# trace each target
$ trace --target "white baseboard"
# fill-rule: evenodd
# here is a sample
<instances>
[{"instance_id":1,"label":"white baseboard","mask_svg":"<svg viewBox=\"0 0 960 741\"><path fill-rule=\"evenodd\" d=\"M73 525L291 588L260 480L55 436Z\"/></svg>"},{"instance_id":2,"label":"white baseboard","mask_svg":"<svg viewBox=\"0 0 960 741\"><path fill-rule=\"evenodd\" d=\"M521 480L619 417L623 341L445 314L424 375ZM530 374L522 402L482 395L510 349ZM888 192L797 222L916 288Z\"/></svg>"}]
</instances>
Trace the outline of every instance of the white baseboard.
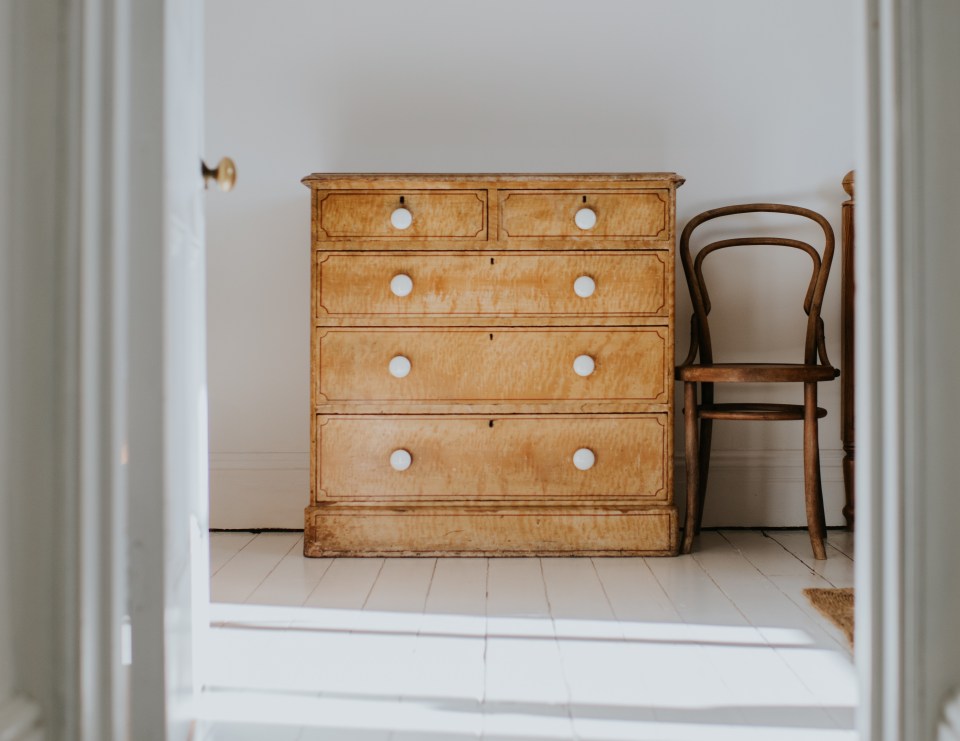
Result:
<instances>
[{"instance_id":1,"label":"white baseboard","mask_svg":"<svg viewBox=\"0 0 960 741\"><path fill-rule=\"evenodd\" d=\"M960 741L960 691L956 691L958 692L944 704L943 715L938 734L938 741Z\"/></svg>"},{"instance_id":2,"label":"white baseboard","mask_svg":"<svg viewBox=\"0 0 960 741\"><path fill-rule=\"evenodd\" d=\"M712 452L703 522L704 527L806 527L802 450L785 450L765 451L755 450L721 451ZM843 450L821 449L821 475L827 526L845 526L842 510L845 500L842 468ZM678 505L683 509L685 504L685 467L682 455L675 460L675 487Z\"/></svg>"},{"instance_id":3,"label":"white baseboard","mask_svg":"<svg viewBox=\"0 0 960 741\"><path fill-rule=\"evenodd\" d=\"M304 528L304 509L309 503L309 453L210 453L210 526L215 529Z\"/></svg>"},{"instance_id":4,"label":"white baseboard","mask_svg":"<svg viewBox=\"0 0 960 741\"><path fill-rule=\"evenodd\" d=\"M22 696L18 696L13 698L0 702L0 741L43 741L44 735L42 728L40 706L36 703Z\"/></svg>"},{"instance_id":5,"label":"white baseboard","mask_svg":"<svg viewBox=\"0 0 960 741\"><path fill-rule=\"evenodd\" d=\"M303 528L303 508L309 502L309 453L211 453L210 458L210 526L218 529ZM736 451L715 451L712 456L704 523L707 527L790 527L806 525L803 491L802 450ZM844 501L841 450L821 450L821 466L827 522L830 526L845 524L841 512ZM682 456L675 460L675 486L678 504L683 507L685 474Z\"/></svg>"}]
</instances>

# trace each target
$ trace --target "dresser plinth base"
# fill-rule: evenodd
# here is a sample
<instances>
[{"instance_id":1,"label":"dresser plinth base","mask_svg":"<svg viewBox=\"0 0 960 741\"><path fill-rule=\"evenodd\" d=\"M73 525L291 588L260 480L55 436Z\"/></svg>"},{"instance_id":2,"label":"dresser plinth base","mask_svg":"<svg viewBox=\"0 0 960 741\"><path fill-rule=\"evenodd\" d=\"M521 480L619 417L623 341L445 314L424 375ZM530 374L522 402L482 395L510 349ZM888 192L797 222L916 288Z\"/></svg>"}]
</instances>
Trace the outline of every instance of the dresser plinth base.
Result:
<instances>
[{"instance_id":1,"label":"dresser plinth base","mask_svg":"<svg viewBox=\"0 0 960 741\"><path fill-rule=\"evenodd\" d=\"M309 557L360 556L364 557L451 556L514 557L521 556L671 556L677 554L677 512L674 506L609 508L544 506L475 506L463 507L329 504L308 507L305 512L304 555Z\"/></svg>"}]
</instances>

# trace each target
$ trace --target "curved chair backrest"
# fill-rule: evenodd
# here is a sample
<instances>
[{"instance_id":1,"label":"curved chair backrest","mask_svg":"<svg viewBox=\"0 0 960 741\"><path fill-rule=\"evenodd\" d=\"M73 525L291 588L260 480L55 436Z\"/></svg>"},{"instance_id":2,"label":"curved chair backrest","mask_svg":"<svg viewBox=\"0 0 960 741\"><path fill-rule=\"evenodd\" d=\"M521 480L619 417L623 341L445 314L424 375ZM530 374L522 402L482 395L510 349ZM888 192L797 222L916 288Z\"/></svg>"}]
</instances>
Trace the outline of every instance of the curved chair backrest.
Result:
<instances>
[{"instance_id":1,"label":"curved chair backrest","mask_svg":"<svg viewBox=\"0 0 960 741\"><path fill-rule=\"evenodd\" d=\"M699 351L700 363L713 363L713 353L708 321L711 305L702 270L702 263L707 256L719 250L734 246L749 245L767 245L787 247L802 250L813 259L813 273L802 305L808 317L804 353L804 364L816 364L818 352L822 361L827 364L822 322L820 312L834 249L834 234L829 222L820 214L806 208L780 204L757 203L723 207L704 212L694 217L683 230L680 242L680 251L684 272L692 300L694 312L691 323L691 349L684 365L691 364ZM719 240L701 247L694 261L690 251L690 238L696 228L707 222L723 217L750 213L776 213L800 216L816 222L824 231L824 246L821 254L809 244L798 240L779 237L743 237Z\"/></svg>"}]
</instances>

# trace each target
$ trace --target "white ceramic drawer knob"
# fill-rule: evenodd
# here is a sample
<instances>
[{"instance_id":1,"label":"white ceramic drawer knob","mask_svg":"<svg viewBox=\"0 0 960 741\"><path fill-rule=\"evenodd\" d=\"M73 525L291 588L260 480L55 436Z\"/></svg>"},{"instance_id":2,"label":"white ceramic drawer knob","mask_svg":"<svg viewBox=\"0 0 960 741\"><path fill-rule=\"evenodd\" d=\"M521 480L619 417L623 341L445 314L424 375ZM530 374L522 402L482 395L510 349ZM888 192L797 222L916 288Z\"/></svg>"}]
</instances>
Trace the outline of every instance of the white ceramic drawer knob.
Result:
<instances>
[{"instance_id":1,"label":"white ceramic drawer knob","mask_svg":"<svg viewBox=\"0 0 960 741\"><path fill-rule=\"evenodd\" d=\"M392 358L389 363L389 371L392 376L396 378L404 378L411 372L411 363L409 359L401 355L399 355Z\"/></svg>"},{"instance_id":2,"label":"white ceramic drawer knob","mask_svg":"<svg viewBox=\"0 0 960 741\"><path fill-rule=\"evenodd\" d=\"M590 376L595 370L595 361L590 355L581 355L576 357L573 364L573 368L576 374L582 377Z\"/></svg>"},{"instance_id":3,"label":"white ceramic drawer knob","mask_svg":"<svg viewBox=\"0 0 960 741\"><path fill-rule=\"evenodd\" d=\"M577 296L583 298L588 298L594 294L596 287L595 281L588 276L584 275L577 278L574 283L574 291Z\"/></svg>"},{"instance_id":4,"label":"white ceramic drawer knob","mask_svg":"<svg viewBox=\"0 0 960 741\"><path fill-rule=\"evenodd\" d=\"M596 461L596 457L592 450L585 448L580 448L573 454L573 464L578 470L585 471L593 467Z\"/></svg>"},{"instance_id":5,"label":"white ceramic drawer knob","mask_svg":"<svg viewBox=\"0 0 960 741\"><path fill-rule=\"evenodd\" d=\"M408 209L400 207L393 211L391 215L391 223L394 228L401 230L409 228L412 223L412 214Z\"/></svg>"},{"instance_id":6,"label":"white ceramic drawer knob","mask_svg":"<svg viewBox=\"0 0 960 741\"><path fill-rule=\"evenodd\" d=\"M587 230L591 229L596 225L597 219L596 213L593 209L587 208L580 208L575 215L575 222L578 228L582 230Z\"/></svg>"},{"instance_id":7,"label":"white ceramic drawer knob","mask_svg":"<svg viewBox=\"0 0 960 741\"><path fill-rule=\"evenodd\" d=\"M390 464L393 469L397 471L405 471L412 465L412 456L406 449L399 449L392 452L390 456Z\"/></svg>"},{"instance_id":8,"label":"white ceramic drawer knob","mask_svg":"<svg viewBox=\"0 0 960 741\"><path fill-rule=\"evenodd\" d=\"M394 295L398 297L406 297L413 291L413 282L409 275L403 274L398 274L391 279L390 286L391 290Z\"/></svg>"}]
</instances>

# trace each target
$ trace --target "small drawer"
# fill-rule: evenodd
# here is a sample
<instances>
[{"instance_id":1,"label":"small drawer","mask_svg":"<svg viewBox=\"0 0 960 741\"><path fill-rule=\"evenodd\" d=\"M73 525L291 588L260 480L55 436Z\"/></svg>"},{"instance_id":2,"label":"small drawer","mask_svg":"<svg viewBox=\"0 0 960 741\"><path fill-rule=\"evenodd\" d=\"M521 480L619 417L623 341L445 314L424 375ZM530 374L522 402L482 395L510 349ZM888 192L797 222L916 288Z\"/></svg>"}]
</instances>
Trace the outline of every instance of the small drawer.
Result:
<instances>
[{"instance_id":1,"label":"small drawer","mask_svg":"<svg viewBox=\"0 0 960 741\"><path fill-rule=\"evenodd\" d=\"M669 348L667 326L600 329L483 328L475 329L406 329L318 328L316 340L317 400L323 402L502 402L619 401L666 403L672 384L672 352Z\"/></svg>"},{"instance_id":2,"label":"small drawer","mask_svg":"<svg viewBox=\"0 0 960 741\"><path fill-rule=\"evenodd\" d=\"M575 239L613 239L672 242L673 238L672 229L671 196L668 190L654 189L638 191L499 191L500 239L505 240L538 238Z\"/></svg>"},{"instance_id":3,"label":"small drawer","mask_svg":"<svg viewBox=\"0 0 960 741\"><path fill-rule=\"evenodd\" d=\"M444 239L485 240L487 236L487 191L481 190L391 191L350 191L316 192L315 237L318 242L344 240L405 240Z\"/></svg>"},{"instance_id":4,"label":"small drawer","mask_svg":"<svg viewBox=\"0 0 960 741\"><path fill-rule=\"evenodd\" d=\"M458 316L510 315L588 315L665 316L669 311L667 297L672 295L672 263L668 252L650 252L630 254L560 253L535 255L514 253L438 255L374 253L352 254L318 252L316 282L318 317L356 315L402 316L430 315Z\"/></svg>"},{"instance_id":5,"label":"small drawer","mask_svg":"<svg viewBox=\"0 0 960 741\"><path fill-rule=\"evenodd\" d=\"M462 502L503 499L574 500L580 502L611 497L664 503L673 496L665 479L670 463L667 418L664 414L641 415L514 415L499 417L398 415L380 416L334 415L317 417L316 502L355 500L399 500L450 499Z\"/></svg>"}]
</instances>

